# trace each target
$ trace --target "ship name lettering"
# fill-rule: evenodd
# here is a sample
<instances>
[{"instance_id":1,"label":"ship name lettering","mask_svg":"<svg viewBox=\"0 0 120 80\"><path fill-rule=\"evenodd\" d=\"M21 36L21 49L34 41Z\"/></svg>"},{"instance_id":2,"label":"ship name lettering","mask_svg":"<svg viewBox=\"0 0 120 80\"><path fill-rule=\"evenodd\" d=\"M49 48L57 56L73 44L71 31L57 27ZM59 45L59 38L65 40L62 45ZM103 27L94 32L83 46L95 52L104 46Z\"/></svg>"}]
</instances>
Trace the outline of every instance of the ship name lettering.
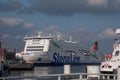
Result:
<instances>
[{"instance_id":1,"label":"ship name lettering","mask_svg":"<svg viewBox=\"0 0 120 80\"><path fill-rule=\"evenodd\" d=\"M61 55L58 53L54 53L53 56L53 62L58 63L80 63L80 56L73 56L72 54L68 56L69 55L65 56Z\"/></svg>"}]
</instances>

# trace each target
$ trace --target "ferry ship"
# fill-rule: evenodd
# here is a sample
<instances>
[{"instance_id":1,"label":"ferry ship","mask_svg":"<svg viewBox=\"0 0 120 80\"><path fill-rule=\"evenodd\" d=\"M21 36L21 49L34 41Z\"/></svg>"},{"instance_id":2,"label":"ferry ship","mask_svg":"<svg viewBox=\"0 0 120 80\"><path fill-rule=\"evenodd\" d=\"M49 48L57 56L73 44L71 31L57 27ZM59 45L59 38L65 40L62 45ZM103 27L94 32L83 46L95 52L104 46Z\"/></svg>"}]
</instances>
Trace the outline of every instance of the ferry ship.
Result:
<instances>
[{"instance_id":1,"label":"ferry ship","mask_svg":"<svg viewBox=\"0 0 120 80\"><path fill-rule=\"evenodd\" d=\"M71 36L69 41L63 40L60 39L60 37L59 35L57 40L53 39L54 38L50 35L43 35L43 33L39 32L38 31L38 35L35 36L31 36L27 37L29 36L24 37L25 44L24 51L22 53L23 60L27 63L30 63L36 66L45 65L60 65L69 64L73 65L90 64L98 64L96 65L100 64L101 60L101 55L98 50L97 47L98 49L98 43L97 40L94 44L94 46L92 50L91 49L89 50L82 49L82 46L80 42L76 42L72 41L72 37Z\"/></svg>"},{"instance_id":2,"label":"ferry ship","mask_svg":"<svg viewBox=\"0 0 120 80\"><path fill-rule=\"evenodd\" d=\"M113 44L113 46L114 50L112 54L106 54L104 57L104 61L102 61L100 68L101 73L116 73L117 68L120 67L120 39L115 39L115 44ZM120 29L117 29L115 33L119 36L120 36Z\"/></svg>"}]
</instances>

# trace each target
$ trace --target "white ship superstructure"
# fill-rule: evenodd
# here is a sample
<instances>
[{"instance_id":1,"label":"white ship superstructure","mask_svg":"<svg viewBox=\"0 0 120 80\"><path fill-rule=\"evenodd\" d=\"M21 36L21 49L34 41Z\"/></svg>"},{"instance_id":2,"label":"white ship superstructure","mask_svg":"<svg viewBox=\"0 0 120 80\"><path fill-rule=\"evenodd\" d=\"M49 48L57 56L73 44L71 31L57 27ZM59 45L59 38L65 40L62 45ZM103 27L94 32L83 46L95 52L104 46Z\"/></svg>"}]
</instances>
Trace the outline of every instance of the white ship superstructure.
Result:
<instances>
[{"instance_id":1,"label":"white ship superstructure","mask_svg":"<svg viewBox=\"0 0 120 80\"><path fill-rule=\"evenodd\" d=\"M68 64L82 64L82 63L84 64L88 63L92 64L96 63L94 64L99 64L101 61L101 53L100 55L96 49L98 48L95 45L95 50L92 50L92 52L88 50L83 50L82 46L80 42L79 43L74 41L72 41L72 37L71 36L69 41L63 40L60 39L60 37L60 36L58 37L59 39L55 40L53 38L51 35L47 35L47 36L42 34L40 31L37 36L33 36L29 37L28 36L24 37L25 43L23 58L23 60L27 63L46 64L44 63L46 63L54 65L55 63L55 65Z\"/></svg>"},{"instance_id":2,"label":"white ship superstructure","mask_svg":"<svg viewBox=\"0 0 120 80\"><path fill-rule=\"evenodd\" d=\"M120 65L120 40L119 39L115 39L115 43L113 47L114 49L113 53L112 54L108 54L105 56L105 60L101 63L100 71L103 73L112 73L116 71L116 70ZM120 36L120 29L117 29L116 32L116 34Z\"/></svg>"},{"instance_id":3,"label":"white ship superstructure","mask_svg":"<svg viewBox=\"0 0 120 80\"><path fill-rule=\"evenodd\" d=\"M40 61L38 62L45 62L49 61L48 51L49 47L50 41L52 38L52 36L42 36L42 34L40 31L37 36L27 37L28 36L24 37L25 42L26 42L24 50L24 55L23 56L24 60L28 63L36 62Z\"/></svg>"}]
</instances>

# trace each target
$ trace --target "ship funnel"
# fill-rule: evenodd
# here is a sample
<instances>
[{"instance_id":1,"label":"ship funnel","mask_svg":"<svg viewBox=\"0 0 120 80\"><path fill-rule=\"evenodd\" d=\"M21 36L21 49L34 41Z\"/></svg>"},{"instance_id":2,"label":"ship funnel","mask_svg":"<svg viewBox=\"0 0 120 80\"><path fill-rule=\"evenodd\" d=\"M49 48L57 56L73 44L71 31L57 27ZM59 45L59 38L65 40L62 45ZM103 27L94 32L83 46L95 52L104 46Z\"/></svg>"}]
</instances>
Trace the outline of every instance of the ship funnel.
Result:
<instances>
[{"instance_id":1,"label":"ship funnel","mask_svg":"<svg viewBox=\"0 0 120 80\"><path fill-rule=\"evenodd\" d=\"M96 40L94 43L93 50L96 51L98 50L98 42Z\"/></svg>"},{"instance_id":2,"label":"ship funnel","mask_svg":"<svg viewBox=\"0 0 120 80\"><path fill-rule=\"evenodd\" d=\"M59 41L61 37L59 34L57 37L57 41Z\"/></svg>"}]
</instances>

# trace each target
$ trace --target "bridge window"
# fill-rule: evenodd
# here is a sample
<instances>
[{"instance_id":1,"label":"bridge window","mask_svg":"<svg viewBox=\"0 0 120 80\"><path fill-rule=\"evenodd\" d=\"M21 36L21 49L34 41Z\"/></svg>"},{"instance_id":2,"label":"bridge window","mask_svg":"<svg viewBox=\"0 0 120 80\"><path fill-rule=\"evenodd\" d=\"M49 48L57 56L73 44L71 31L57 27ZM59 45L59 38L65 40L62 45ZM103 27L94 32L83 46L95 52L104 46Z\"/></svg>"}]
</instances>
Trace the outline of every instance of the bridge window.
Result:
<instances>
[{"instance_id":1,"label":"bridge window","mask_svg":"<svg viewBox=\"0 0 120 80\"><path fill-rule=\"evenodd\" d=\"M28 49L25 51L43 51L43 49Z\"/></svg>"},{"instance_id":2,"label":"bridge window","mask_svg":"<svg viewBox=\"0 0 120 80\"><path fill-rule=\"evenodd\" d=\"M116 51L115 54L115 56L119 56L119 51Z\"/></svg>"},{"instance_id":3,"label":"bridge window","mask_svg":"<svg viewBox=\"0 0 120 80\"><path fill-rule=\"evenodd\" d=\"M27 48L44 48L44 46L27 46Z\"/></svg>"}]
</instances>

